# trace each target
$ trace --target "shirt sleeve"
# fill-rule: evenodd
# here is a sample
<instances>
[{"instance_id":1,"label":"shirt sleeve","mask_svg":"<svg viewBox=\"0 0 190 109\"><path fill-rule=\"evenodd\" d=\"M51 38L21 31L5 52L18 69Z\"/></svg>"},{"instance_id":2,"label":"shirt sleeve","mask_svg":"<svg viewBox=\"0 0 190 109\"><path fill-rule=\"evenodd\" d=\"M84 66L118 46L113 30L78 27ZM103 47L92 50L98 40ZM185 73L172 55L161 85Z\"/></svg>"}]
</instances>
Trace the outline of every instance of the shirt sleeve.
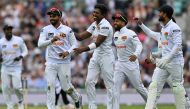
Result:
<instances>
[{"instance_id":1,"label":"shirt sleeve","mask_svg":"<svg viewBox=\"0 0 190 109\"><path fill-rule=\"evenodd\" d=\"M100 34L98 35L109 36L110 30L111 28L110 27L106 25L102 25L100 28L99 33Z\"/></svg>"},{"instance_id":2,"label":"shirt sleeve","mask_svg":"<svg viewBox=\"0 0 190 109\"><path fill-rule=\"evenodd\" d=\"M152 38L158 41L159 39L160 41L161 34L159 32L155 32L153 31L143 24L139 25L139 26L147 35L147 36Z\"/></svg>"},{"instance_id":3,"label":"shirt sleeve","mask_svg":"<svg viewBox=\"0 0 190 109\"><path fill-rule=\"evenodd\" d=\"M77 41L74 34L72 30L69 32L69 39L68 37L71 47L68 51L71 55L74 51L73 49L77 47Z\"/></svg>"},{"instance_id":4,"label":"shirt sleeve","mask_svg":"<svg viewBox=\"0 0 190 109\"><path fill-rule=\"evenodd\" d=\"M134 56L135 54L138 58L139 57L142 51L142 47L143 49L142 44L136 34L133 34L132 39L131 37L133 45L136 46L136 51L135 49Z\"/></svg>"},{"instance_id":5,"label":"shirt sleeve","mask_svg":"<svg viewBox=\"0 0 190 109\"><path fill-rule=\"evenodd\" d=\"M173 56L179 52L181 49L182 51L182 36L181 29L177 27L173 27L170 32L171 32L172 38L174 45L169 55L169 59L173 58Z\"/></svg>"},{"instance_id":6,"label":"shirt sleeve","mask_svg":"<svg viewBox=\"0 0 190 109\"><path fill-rule=\"evenodd\" d=\"M25 40L21 40L21 53L22 51L21 55L24 57L27 56L28 52L28 50L24 41Z\"/></svg>"},{"instance_id":7,"label":"shirt sleeve","mask_svg":"<svg viewBox=\"0 0 190 109\"><path fill-rule=\"evenodd\" d=\"M94 23L93 23L88 27L87 31L92 34L95 29Z\"/></svg>"},{"instance_id":8,"label":"shirt sleeve","mask_svg":"<svg viewBox=\"0 0 190 109\"><path fill-rule=\"evenodd\" d=\"M50 43L51 45L51 40L49 39L48 41L46 38L46 34L44 29L43 28L40 32L40 36L38 42L38 47L45 47L49 45Z\"/></svg>"}]
</instances>

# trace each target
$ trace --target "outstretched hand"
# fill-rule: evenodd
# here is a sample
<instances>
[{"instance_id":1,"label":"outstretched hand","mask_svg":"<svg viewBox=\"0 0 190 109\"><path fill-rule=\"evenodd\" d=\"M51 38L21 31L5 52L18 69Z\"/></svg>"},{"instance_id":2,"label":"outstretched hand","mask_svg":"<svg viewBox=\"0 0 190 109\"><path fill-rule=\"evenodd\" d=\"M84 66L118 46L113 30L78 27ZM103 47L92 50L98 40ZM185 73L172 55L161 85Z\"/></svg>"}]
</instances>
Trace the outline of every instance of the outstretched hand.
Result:
<instances>
[{"instance_id":1,"label":"outstretched hand","mask_svg":"<svg viewBox=\"0 0 190 109\"><path fill-rule=\"evenodd\" d=\"M132 19L136 21L138 25L141 25L142 24L142 20L141 22L140 18L135 17Z\"/></svg>"}]
</instances>

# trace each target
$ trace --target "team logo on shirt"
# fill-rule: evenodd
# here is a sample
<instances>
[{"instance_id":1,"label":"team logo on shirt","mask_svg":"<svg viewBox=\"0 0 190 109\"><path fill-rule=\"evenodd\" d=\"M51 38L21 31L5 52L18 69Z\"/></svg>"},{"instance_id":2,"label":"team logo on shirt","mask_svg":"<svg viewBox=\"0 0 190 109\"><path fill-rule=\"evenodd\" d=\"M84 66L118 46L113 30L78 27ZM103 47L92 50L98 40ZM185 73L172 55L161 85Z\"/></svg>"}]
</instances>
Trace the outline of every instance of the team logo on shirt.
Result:
<instances>
[{"instance_id":1,"label":"team logo on shirt","mask_svg":"<svg viewBox=\"0 0 190 109\"><path fill-rule=\"evenodd\" d=\"M165 35L166 40L168 40L168 34L169 36L168 32L164 32L164 37Z\"/></svg>"},{"instance_id":2,"label":"team logo on shirt","mask_svg":"<svg viewBox=\"0 0 190 109\"><path fill-rule=\"evenodd\" d=\"M13 48L18 48L18 44L13 44Z\"/></svg>"},{"instance_id":3,"label":"team logo on shirt","mask_svg":"<svg viewBox=\"0 0 190 109\"><path fill-rule=\"evenodd\" d=\"M124 45L120 44L122 45L117 45L115 46L119 49L122 49L127 47L128 46Z\"/></svg>"},{"instance_id":4,"label":"team logo on shirt","mask_svg":"<svg viewBox=\"0 0 190 109\"><path fill-rule=\"evenodd\" d=\"M114 41L117 41L118 39L118 37L114 37Z\"/></svg>"},{"instance_id":5,"label":"team logo on shirt","mask_svg":"<svg viewBox=\"0 0 190 109\"><path fill-rule=\"evenodd\" d=\"M101 29L108 29L109 31L109 27L101 27Z\"/></svg>"},{"instance_id":6,"label":"team logo on shirt","mask_svg":"<svg viewBox=\"0 0 190 109\"><path fill-rule=\"evenodd\" d=\"M179 29L175 29L175 30L172 31L174 32L180 32L180 30Z\"/></svg>"},{"instance_id":7,"label":"team logo on shirt","mask_svg":"<svg viewBox=\"0 0 190 109\"><path fill-rule=\"evenodd\" d=\"M93 26L92 28L93 32L95 30L95 26Z\"/></svg>"},{"instance_id":8,"label":"team logo on shirt","mask_svg":"<svg viewBox=\"0 0 190 109\"><path fill-rule=\"evenodd\" d=\"M60 33L59 36L63 38L67 36L66 35L65 33Z\"/></svg>"},{"instance_id":9,"label":"team logo on shirt","mask_svg":"<svg viewBox=\"0 0 190 109\"><path fill-rule=\"evenodd\" d=\"M124 41L128 39L128 37L127 36L123 36L120 38Z\"/></svg>"},{"instance_id":10,"label":"team logo on shirt","mask_svg":"<svg viewBox=\"0 0 190 109\"><path fill-rule=\"evenodd\" d=\"M48 39L53 38L54 34L55 33L48 33Z\"/></svg>"},{"instance_id":11,"label":"team logo on shirt","mask_svg":"<svg viewBox=\"0 0 190 109\"><path fill-rule=\"evenodd\" d=\"M163 34L165 38L166 39L162 41L162 45L168 45L168 39L169 33L168 32L164 32L164 34Z\"/></svg>"}]
</instances>

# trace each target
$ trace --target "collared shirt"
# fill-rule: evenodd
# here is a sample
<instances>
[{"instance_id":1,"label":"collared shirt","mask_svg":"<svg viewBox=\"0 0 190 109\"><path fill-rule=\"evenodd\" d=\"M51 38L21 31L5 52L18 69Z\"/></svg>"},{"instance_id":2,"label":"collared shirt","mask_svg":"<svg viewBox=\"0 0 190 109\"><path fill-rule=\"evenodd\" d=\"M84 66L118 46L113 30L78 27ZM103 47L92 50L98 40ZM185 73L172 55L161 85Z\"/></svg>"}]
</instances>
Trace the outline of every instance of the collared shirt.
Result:
<instances>
[{"instance_id":1,"label":"collared shirt","mask_svg":"<svg viewBox=\"0 0 190 109\"><path fill-rule=\"evenodd\" d=\"M174 22L171 20L164 26L162 26L161 32L155 32L146 27L144 24L140 25L140 26L143 30L148 36L153 38L157 40L158 42L158 46L162 51L162 57L169 55L172 53L175 53L175 54L171 54L173 55L173 59L170 61L173 63L179 63L183 64L184 62L182 51L182 35L180 27ZM180 48L178 52L176 53L175 52L175 46L179 47Z\"/></svg>"},{"instance_id":2,"label":"collared shirt","mask_svg":"<svg viewBox=\"0 0 190 109\"><path fill-rule=\"evenodd\" d=\"M118 61L129 61L129 56L134 55L136 55L138 57L141 53L142 49L142 45L140 41L137 36L137 34L133 31L129 29L128 30L126 26L124 26L124 27L120 29L120 31L115 32L114 37L114 42L116 46L117 50Z\"/></svg>"},{"instance_id":3,"label":"collared shirt","mask_svg":"<svg viewBox=\"0 0 190 109\"><path fill-rule=\"evenodd\" d=\"M11 40L8 41L4 36L1 40L0 38L0 51L2 55L3 60L2 65L6 67L22 67L22 60L18 61L14 61L15 58L21 56L25 57L28 53L28 51L23 39L21 37L15 36L13 35L11 39Z\"/></svg>"},{"instance_id":4,"label":"collared shirt","mask_svg":"<svg viewBox=\"0 0 190 109\"><path fill-rule=\"evenodd\" d=\"M97 48L94 51L93 55L94 57L99 56L113 55L113 52L111 46L113 35L113 29L110 23L109 23L104 17L98 25L96 22L96 21L91 24L87 30L88 32L92 34L93 41L95 42L98 36L98 35L102 35L106 37L107 37L103 43Z\"/></svg>"},{"instance_id":5,"label":"collared shirt","mask_svg":"<svg viewBox=\"0 0 190 109\"><path fill-rule=\"evenodd\" d=\"M41 47L47 47L46 50L46 63L53 63L58 64L65 63L69 63L70 61L71 56L70 55L66 57L63 60L60 56L59 58L59 53L62 53L68 51L69 53L77 46L77 42L73 32L71 28L67 26L60 24L61 25L57 28L56 28L52 25L45 26L41 31L40 33L40 37L38 42L38 46ZM58 41L60 42L59 45L54 42L52 45L51 40L51 39L57 35L59 35L62 34L61 38Z\"/></svg>"}]
</instances>

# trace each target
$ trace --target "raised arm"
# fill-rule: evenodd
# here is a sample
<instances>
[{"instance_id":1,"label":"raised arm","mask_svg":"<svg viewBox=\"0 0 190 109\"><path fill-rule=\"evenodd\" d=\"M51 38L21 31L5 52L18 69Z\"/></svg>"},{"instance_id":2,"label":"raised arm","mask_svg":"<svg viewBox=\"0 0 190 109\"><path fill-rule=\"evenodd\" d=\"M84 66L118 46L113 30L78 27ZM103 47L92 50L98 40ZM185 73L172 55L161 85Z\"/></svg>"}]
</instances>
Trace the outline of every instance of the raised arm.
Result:
<instances>
[{"instance_id":1,"label":"raised arm","mask_svg":"<svg viewBox=\"0 0 190 109\"><path fill-rule=\"evenodd\" d=\"M80 41L84 40L90 37L91 37L92 34L87 31L85 31L81 33L77 33L75 32L74 34L77 40ZM65 22L62 18L61 20L62 24L68 26L69 26L68 20L67 22L65 19Z\"/></svg>"},{"instance_id":2,"label":"raised arm","mask_svg":"<svg viewBox=\"0 0 190 109\"><path fill-rule=\"evenodd\" d=\"M52 39L48 39L47 41L46 36L45 30L42 29L40 33L40 36L38 42L38 47L45 47L49 45L58 40L59 40L59 37L58 36L54 36Z\"/></svg>"},{"instance_id":3,"label":"raised arm","mask_svg":"<svg viewBox=\"0 0 190 109\"><path fill-rule=\"evenodd\" d=\"M157 32L153 31L143 24L141 20L137 18L134 18L134 19L142 30L147 34L147 36L152 38L158 41L160 39L161 35L159 32Z\"/></svg>"},{"instance_id":4,"label":"raised arm","mask_svg":"<svg viewBox=\"0 0 190 109\"><path fill-rule=\"evenodd\" d=\"M93 50L100 46L105 40L107 37L108 36L98 35L97 40L96 38L96 42L92 43L87 46L82 47L78 48L75 48L74 50L77 54L81 54L80 53L88 51Z\"/></svg>"},{"instance_id":5,"label":"raised arm","mask_svg":"<svg viewBox=\"0 0 190 109\"><path fill-rule=\"evenodd\" d=\"M110 28L111 30L112 28L105 26L106 27L102 26L104 27L100 27L100 32L99 30L98 36L95 42L90 44L87 46L82 47L74 49L77 54L81 54L80 53L88 51L93 50L100 46L106 39L108 37L109 37ZM88 27L87 31L89 31L91 33L93 29L92 24L90 30Z\"/></svg>"},{"instance_id":6,"label":"raised arm","mask_svg":"<svg viewBox=\"0 0 190 109\"><path fill-rule=\"evenodd\" d=\"M80 41L81 41L90 37L91 37L93 32L95 28L94 24L91 24L86 31L83 32L79 34L75 33L76 39Z\"/></svg>"},{"instance_id":7,"label":"raised arm","mask_svg":"<svg viewBox=\"0 0 190 109\"><path fill-rule=\"evenodd\" d=\"M172 28L171 31L172 35L172 39L174 43L173 47L171 51L167 56L168 60L171 60L174 56L175 55L179 53L179 51L182 51L182 36L181 29L178 27L174 27L176 28Z\"/></svg>"},{"instance_id":8,"label":"raised arm","mask_svg":"<svg viewBox=\"0 0 190 109\"><path fill-rule=\"evenodd\" d=\"M87 31L85 31L81 33L75 33L75 36L78 41L81 41L86 39L90 37L91 37L92 34Z\"/></svg>"}]
</instances>

